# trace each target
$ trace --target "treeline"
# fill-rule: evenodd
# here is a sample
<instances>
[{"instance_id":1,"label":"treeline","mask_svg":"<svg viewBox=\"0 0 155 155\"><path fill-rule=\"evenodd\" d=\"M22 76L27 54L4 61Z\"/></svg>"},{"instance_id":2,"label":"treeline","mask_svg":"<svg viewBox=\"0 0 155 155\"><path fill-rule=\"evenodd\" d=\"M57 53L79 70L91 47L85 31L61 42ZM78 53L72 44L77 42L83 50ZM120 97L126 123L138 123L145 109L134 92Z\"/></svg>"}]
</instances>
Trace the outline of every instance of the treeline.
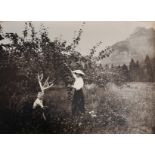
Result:
<instances>
[{"instance_id":1,"label":"treeline","mask_svg":"<svg viewBox=\"0 0 155 155\"><path fill-rule=\"evenodd\" d=\"M120 80L120 81L127 82L155 82L155 58L150 58L147 54L145 58L142 62L137 61L139 60L136 61L133 59L132 58L129 64L130 65L123 64L125 65L119 66L114 66L112 65L110 69L112 71L119 74ZM106 67L108 67L107 64Z\"/></svg>"}]
</instances>

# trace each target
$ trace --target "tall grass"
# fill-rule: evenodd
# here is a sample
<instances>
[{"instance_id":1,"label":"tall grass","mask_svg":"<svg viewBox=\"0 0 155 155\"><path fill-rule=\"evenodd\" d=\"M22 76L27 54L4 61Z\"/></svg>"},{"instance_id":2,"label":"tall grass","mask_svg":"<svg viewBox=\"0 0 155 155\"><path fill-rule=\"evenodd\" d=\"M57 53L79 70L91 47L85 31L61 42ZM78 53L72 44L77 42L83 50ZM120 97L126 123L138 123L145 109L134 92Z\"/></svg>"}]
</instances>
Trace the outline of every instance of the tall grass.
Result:
<instances>
[{"instance_id":1,"label":"tall grass","mask_svg":"<svg viewBox=\"0 0 155 155\"><path fill-rule=\"evenodd\" d=\"M155 105L155 89L154 84L150 83L129 83L120 87L113 84L109 84L104 88L99 87L95 85L92 87L85 87L84 89L86 108L86 113L78 117L71 116L71 101L68 100L67 92L65 88L53 88L47 91L44 100L44 104L49 107L44 112L46 116L47 120L45 121L42 116L42 110L40 109L32 110L32 106L37 94L38 93L30 94L21 94L17 96L12 97L12 102L7 108L1 104L0 111L1 111L0 128L0 133L153 133L155 125L154 115ZM94 117L89 113L93 111Z\"/></svg>"}]
</instances>

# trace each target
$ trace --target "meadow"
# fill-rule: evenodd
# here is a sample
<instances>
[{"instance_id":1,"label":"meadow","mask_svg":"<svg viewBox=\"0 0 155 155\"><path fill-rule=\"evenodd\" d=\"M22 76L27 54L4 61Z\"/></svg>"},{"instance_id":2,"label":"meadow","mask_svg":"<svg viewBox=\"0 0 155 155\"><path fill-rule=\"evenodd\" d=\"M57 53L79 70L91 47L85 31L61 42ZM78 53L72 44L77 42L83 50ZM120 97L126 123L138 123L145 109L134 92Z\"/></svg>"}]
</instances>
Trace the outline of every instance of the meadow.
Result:
<instances>
[{"instance_id":1,"label":"meadow","mask_svg":"<svg viewBox=\"0 0 155 155\"><path fill-rule=\"evenodd\" d=\"M48 107L46 114L48 118L44 125L48 133L154 133L155 122L154 118L155 110L155 83L149 83L133 82L131 83L127 83L121 86L116 86L115 84L109 83L106 88L101 88L95 85L86 85L84 89L85 98L86 106L86 113L79 117L75 117L71 116L71 102L68 101L67 98L66 90L63 88L52 89L48 91L45 98L45 102ZM41 125L40 128L45 129ZM41 131L37 129L36 132Z\"/></svg>"}]
</instances>

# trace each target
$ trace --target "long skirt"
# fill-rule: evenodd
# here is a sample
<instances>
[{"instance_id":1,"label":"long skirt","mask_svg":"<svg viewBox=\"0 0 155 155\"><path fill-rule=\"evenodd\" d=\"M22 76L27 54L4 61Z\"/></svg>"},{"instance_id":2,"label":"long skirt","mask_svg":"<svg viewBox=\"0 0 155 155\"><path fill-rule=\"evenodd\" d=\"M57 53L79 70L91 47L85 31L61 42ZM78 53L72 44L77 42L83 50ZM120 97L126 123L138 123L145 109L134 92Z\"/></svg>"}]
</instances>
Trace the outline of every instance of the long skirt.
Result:
<instances>
[{"instance_id":1,"label":"long skirt","mask_svg":"<svg viewBox=\"0 0 155 155\"><path fill-rule=\"evenodd\" d=\"M74 92L72 104L72 115L75 116L79 115L83 113L85 113L85 104L83 90L81 89L79 90L75 90Z\"/></svg>"}]
</instances>

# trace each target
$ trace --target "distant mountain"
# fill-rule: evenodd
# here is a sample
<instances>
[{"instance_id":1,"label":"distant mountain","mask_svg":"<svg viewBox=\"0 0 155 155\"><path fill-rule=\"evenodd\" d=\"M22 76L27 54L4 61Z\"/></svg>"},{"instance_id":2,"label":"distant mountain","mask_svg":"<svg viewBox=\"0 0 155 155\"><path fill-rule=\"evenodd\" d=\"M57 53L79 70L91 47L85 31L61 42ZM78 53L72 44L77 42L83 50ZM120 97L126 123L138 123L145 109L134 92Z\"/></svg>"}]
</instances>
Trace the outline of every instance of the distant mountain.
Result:
<instances>
[{"instance_id":1,"label":"distant mountain","mask_svg":"<svg viewBox=\"0 0 155 155\"><path fill-rule=\"evenodd\" d=\"M126 64L130 64L129 63L132 57L133 58L140 61L144 60L146 55L148 54L150 57L154 57L155 55L155 30L152 28L146 29L148 28L141 27L137 27L134 32L125 40L115 43L112 47L114 50L113 54L103 63L118 65Z\"/></svg>"}]
</instances>

